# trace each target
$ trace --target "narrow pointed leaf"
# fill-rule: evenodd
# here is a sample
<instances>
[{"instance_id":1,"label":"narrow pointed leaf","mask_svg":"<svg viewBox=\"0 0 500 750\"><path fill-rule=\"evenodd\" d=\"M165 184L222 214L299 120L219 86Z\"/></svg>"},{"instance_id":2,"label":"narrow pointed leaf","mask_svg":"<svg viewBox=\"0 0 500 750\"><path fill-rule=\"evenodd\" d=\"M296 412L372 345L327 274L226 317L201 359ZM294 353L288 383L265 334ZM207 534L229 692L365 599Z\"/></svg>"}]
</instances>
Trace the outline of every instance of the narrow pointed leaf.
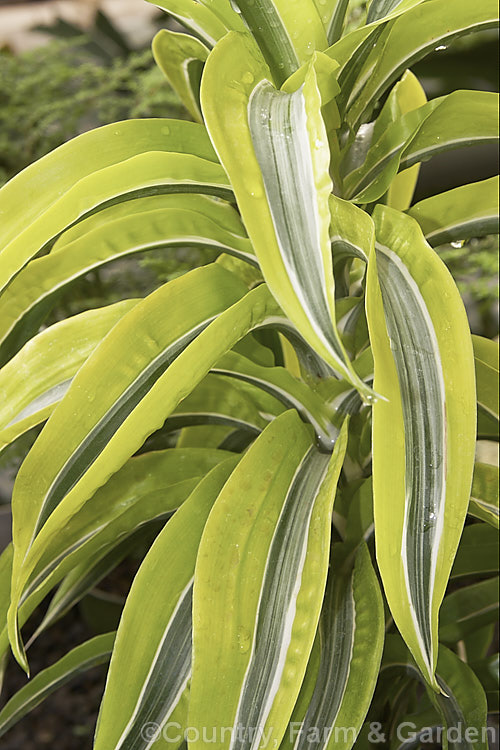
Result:
<instances>
[{"instance_id":1,"label":"narrow pointed leaf","mask_svg":"<svg viewBox=\"0 0 500 750\"><path fill-rule=\"evenodd\" d=\"M319 670L313 695L294 744L294 750L313 748L317 750L330 750L334 748L348 750L353 746L369 708L378 675L384 639L384 613L381 593L366 546L362 545L355 554L351 545L345 550L351 554L341 554L341 547L334 550L320 624L321 653Z\"/></svg>"},{"instance_id":2,"label":"narrow pointed leaf","mask_svg":"<svg viewBox=\"0 0 500 750\"><path fill-rule=\"evenodd\" d=\"M88 566L98 562L147 524L164 520L183 503L201 477L221 461L231 457L227 452L202 448L185 448L151 453L132 459L114 476L69 520L56 511L52 519L52 530L43 528L25 563L26 584L19 613L20 625L26 621L37 605L66 574L80 565ZM8 643L5 629L0 636L0 654L4 651Z\"/></svg>"},{"instance_id":3,"label":"narrow pointed leaf","mask_svg":"<svg viewBox=\"0 0 500 750\"><path fill-rule=\"evenodd\" d=\"M155 60L188 111L196 121L202 122L202 116L199 103L199 91L203 67L210 50L201 42L192 36L171 31L163 28L153 39L152 48Z\"/></svg>"},{"instance_id":4,"label":"narrow pointed leaf","mask_svg":"<svg viewBox=\"0 0 500 750\"><path fill-rule=\"evenodd\" d=\"M0 218L2 225L2 241L0 245L0 290L4 287L23 265L47 242L80 216L98 204L97 195L109 200L111 195L127 191L126 179L130 189L146 188L145 182L147 163L153 168L154 160L148 159L148 153L159 152L165 159L167 152L174 151L178 154L195 155L195 162L200 169L198 179L203 180L203 171L210 180L221 177L215 164L216 158L205 130L201 126L183 121L156 119L115 123L90 131L64 144L25 169L0 190ZM108 195L104 197L104 175L116 175ZM134 181L134 170L131 165L142 163L140 178ZM188 177L187 166L178 175ZM206 160L212 163L212 168L204 169ZM22 213L17 210L21 202L24 207ZM91 179L100 172L103 177ZM75 204L82 199L81 207Z\"/></svg>"},{"instance_id":5,"label":"narrow pointed leaf","mask_svg":"<svg viewBox=\"0 0 500 750\"><path fill-rule=\"evenodd\" d=\"M440 716L440 724L445 731L450 730L450 737L460 737L457 741L450 740L448 747L452 750L488 750L487 733L487 705L485 693L473 670L455 654L444 646L440 646L437 670L437 679L442 693L436 694L427 690L430 699ZM386 647L384 651L382 670L393 668L402 668L418 680L422 677L398 636L391 635L386 638Z\"/></svg>"},{"instance_id":6,"label":"narrow pointed leaf","mask_svg":"<svg viewBox=\"0 0 500 750\"><path fill-rule=\"evenodd\" d=\"M313 63L309 67L303 87L293 94L280 93L265 80L269 75L257 49L247 37L230 34L212 52L208 61L202 86L202 104L207 126L220 157L229 175L247 229L266 280L279 303L304 338L325 361L358 387L363 394L369 395L370 391L356 376L344 350L335 326L333 273L329 237L330 217L328 203L332 185L329 175L329 152L327 136L321 113L322 100Z\"/></svg>"},{"instance_id":7,"label":"narrow pointed leaf","mask_svg":"<svg viewBox=\"0 0 500 750\"><path fill-rule=\"evenodd\" d=\"M308 61L316 50L324 50L327 46L327 38L317 7L313 0L255 0L234 0L261 50L273 76L274 81L278 87L297 70L303 63Z\"/></svg>"},{"instance_id":8,"label":"narrow pointed leaf","mask_svg":"<svg viewBox=\"0 0 500 750\"><path fill-rule=\"evenodd\" d=\"M416 204L408 211L409 215L416 219L419 223L427 241L434 247L454 241L461 241L490 234L498 233L499 227L499 177L494 177L489 179L465 185L423 200Z\"/></svg>"},{"instance_id":9,"label":"narrow pointed leaf","mask_svg":"<svg viewBox=\"0 0 500 750\"><path fill-rule=\"evenodd\" d=\"M269 746L276 746L282 738L298 694L314 639L326 581L333 500L345 449L346 429L340 434L332 457L320 453L313 447L309 433L294 412L287 412L273 421L242 459L214 506L202 538L195 575L193 610L194 654L189 716L189 725L195 727L228 727L233 729L217 742L218 748L248 748L256 746L249 730L267 732ZM193 750L204 747L201 739L192 743ZM227 571L223 579L219 576L221 568Z\"/></svg>"},{"instance_id":10,"label":"narrow pointed leaf","mask_svg":"<svg viewBox=\"0 0 500 750\"><path fill-rule=\"evenodd\" d=\"M319 440L325 448L330 448L338 432L337 428L333 428L329 417L332 410L307 386L281 367L265 367L256 364L249 359L234 352L229 352L214 366L213 371L255 386L272 395L288 408L295 408L302 418L312 425Z\"/></svg>"},{"instance_id":11,"label":"narrow pointed leaf","mask_svg":"<svg viewBox=\"0 0 500 750\"><path fill-rule=\"evenodd\" d=\"M231 7L229 0L201 0L197 2L190 0L147 0L166 11L190 31L206 45L211 48L230 30L244 31L245 27L238 15Z\"/></svg>"},{"instance_id":12,"label":"narrow pointed leaf","mask_svg":"<svg viewBox=\"0 0 500 750\"><path fill-rule=\"evenodd\" d=\"M0 393L2 397L0 408L0 450L33 426L44 420L64 394L72 378L103 338L120 319L137 304L137 300L127 300L107 307L82 313L50 326L28 342L14 358L0 370Z\"/></svg>"},{"instance_id":13,"label":"narrow pointed leaf","mask_svg":"<svg viewBox=\"0 0 500 750\"><path fill-rule=\"evenodd\" d=\"M162 531L145 558L130 590L118 630L101 709L94 746L95 750L108 750L145 749L151 745L143 731L147 725L157 726L159 733L179 705L191 674L191 618L192 586L197 551L207 518L214 502L236 463L236 457L221 464L209 473ZM186 708L181 704L177 721L186 722ZM145 620L144 613L147 609L148 615Z\"/></svg>"},{"instance_id":14,"label":"narrow pointed leaf","mask_svg":"<svg viewBox=\"0 0 500 750\"><path fill-rule=\"evenodd\" d=\"M415 220L388 208L377 207L374 216L377 240L368 271L368 319L375 366L375 389L388 400L376 402L373 411L373 469L375 525L378 563L391 612L401 633L429 684L439 690L434 675L437 656L438 611L444 595L468 505L475 450L475 389L472 350L466 315L458 292L446 268L426 243Z\"/></svg>"},{"instance_id":15,"label":"narrow pointed leaf","mask_svg":"<svg viewBox=\"0 0 500 750\"><path fill-rule=\"evenodd\" d=\"M13 281L0 300L0 338L3 342L0 352L5 360L22 335L29 335L29 321L33 320L39 323L40 310L49 311L58 292L73 281L91 271L119 258L149 250L189 246L224 253L234 253L237 257L258 265L249 240L227 231L216 223L218 212L214 203L209 201L197 211L176 206L169 209L169 198L178 196L168 196L163 207L148 209L148 204L157 205L157 198L136 200L125 216L121 206L113 206L105 211L107 221L83 233L72 241L55 246L54 251L42 258L31 261ZM207 215L202 214L203 207ZM209 217L212 212L214 219Z\"/></svg>"},{"instance_id":16,"label":"narrow pointed leaf","mask_svg":"<svg viewBox=\"0 0 500 750\"><path fill-rule=\"evenodd\" d=\"M352 88L347 108L347 120L353 131L357 128L387 88L402 75L404 71L439 46L447 45L459 37L469 33L495 27L498 23L498 7L494 0L482 0L473 6L466 0L456 0L451 14L448 0L426 0L407 10L392 22L384 39L383 53L376 49L367 60L363 70ZM333 49L328 53L335 57L335 53Z\"/></svg>"},{"instance_id":17,"label":"narrow pointed leaf","mask_svg":"<svg viewBox=\"0 0 500 750\"><path fill-rule=\"evenodd\" d=\"M160 427L182 399L200 382L217 360L253 329L270 321L279 321L281 313L265 286L258 287L217 317L217 313L238 295L236 277L215 265L191 273L157 291L143 303L156 310L164 328L160 328L156 314L145 317L140 315L141 325L136 325L136 318L124 317L121 328L115 328L105 347L100 347L79 372L66 396L56 410L23 465L16 486L14 534L18 545L17 565L14 574L19 590L23 587L23 561L43 514L47 517L45 533L50 534L77 513L93 493L138 450L149 435ZM82 415L82 421L75 423L70 444L66 429L64 442L57 426L59 420L64 425L74 421L74 408L79 409L83 399L88 401L88 394L92 395L93 411ZM142 355L135 360L135 374L128 354L131 338L130 328L140 340ZM116 363L105 385L102 374L102 361ZM46 467L47 451L51 457L50 471L41 476L34 468L39 462ZM170 299L182 334L172 326L173 317L168 314L166 299ZM124 402L125 411L117 410L123 390L130 388L132 398ZM11 612L11 637L15 640L15 612L18 600L14 597ZM116 368L121 360L127 377L116 378ZM29 493L31 507L36 509L36 516L23 500L24 493ZM47 512L58 504L61 506L54 520ZM192 283L197 289L194 295L183 294ZM199 314L201 318L190 333L188 326ZM144 373L151 373L154 381L143 380ZM186 313L178 314L180 304L185 304ZM169 336L162 343L159 338L162 331ZM89 451L80 453L82 444ZM216 318L210 326L210 315ZM135 388L141 383L143 390Z\"/></svg>"},{"instance_id":18,"label":"narrow pointed leaf","mask_svg":"<svg viewBox=\"0 0 500 750\"><path fill-rule=\"evenodd\" d=\"M433 100L396 120L370 149L363 165L345 178L345 189L348 195L360 203L367 203L379 199L388 187L398 170L404 170L447 150L495 141L498 137L496 123L498 119L498 96L490 92L468 91L457 91L445 97Z\"/></svg>"},{"instance_id":19,"label":"narrow pointed leaf","mask_svg":"<svg viewBox=\"0 0 500 750\"><path fill-rule=\"evenodd\" d=\"M0 712L0 737L4 734L26 714L38 705L48 696L73 678L92 668L108 662L112 652L115 632L97 636L73 649L54 664L36 675L10 699Z\"/></svg>"}]
</instances>

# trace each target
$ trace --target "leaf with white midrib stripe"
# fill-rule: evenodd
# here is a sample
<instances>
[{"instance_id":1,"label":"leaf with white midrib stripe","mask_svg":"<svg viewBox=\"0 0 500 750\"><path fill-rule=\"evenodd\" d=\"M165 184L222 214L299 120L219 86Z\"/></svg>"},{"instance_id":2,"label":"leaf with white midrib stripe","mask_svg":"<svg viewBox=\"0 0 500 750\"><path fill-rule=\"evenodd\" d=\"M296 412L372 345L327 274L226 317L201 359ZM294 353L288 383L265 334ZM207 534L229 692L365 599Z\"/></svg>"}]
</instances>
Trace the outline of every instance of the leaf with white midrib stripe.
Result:
<instances>
[{"instance_id":1,"label":"leaf with white midrib stripe","mask_svg":"<svg viewBox=\"0 0 500 750\"><path fill-rule=\"evenodd\" d=\"M321 650L319 668L312 698L304 716L292 715L292 726L300 719L300 728L293 746L294 750L303 750L307 748L347 750L353 745L369 708L378 675L384 636L384 618L382 597L367 547L363 543L358 549L350 544L335 544L333 548L330 570L319 629Z\"/></svg>"},{"instance_id":2,"label":"leaf with white midrib stripe","mask_svg":"<svg viewBox=\"0 0 500 750\"><path fill-rule=\"evenodd\" d=\"M111 438L118 428L173 360L214 318L208 318L165 348L155 359L146 366L100 419L71 455L59 471L47 493L35 527L35 536L52 511L66 494L72 489Z\"/></svg>"},{"instance_id":3,"label":"leaf with white midrib stripe","mask_svg":"<svg viewBox=\"0 0 500 750\"><path fill-rule=\"evenodd\" d=\"M96 732L95 750L148 750L156 737L143 731L150 726L161 731L167 720L177 719L180 727L185 726L186 708L183 698L191 674L192 586L196 557L201 534L213 504L240 457L235 456L214 469L201 481L181 508L166 525L147 554L135 579L125 605L117 635Z\"/></svg>"},{"instance_id":4,"label":"leaf with white midrib stripe","mask_svg":"<svg viewBox=\"0 0 500 750\"><path fill-rule=\"evenodd\" d=\"M241 695L234 727L261 728L265 726L274 697L282 677L285 660L291 637L291 631L296 605L296 599L301 581L312 509L329 465L329 456L311 448L305 456L295 475L286 497L268 554L266 569L262 585L252 652ZM244 740L231 743L231 750L251 750L255 745L249 737Z\"/></svg>"},{"instance_id":5,"label":"leaf with white midrib stripe","mask_svg":"<svg viewBox=\"0 0 500 750\"><path fill-rule=\"evenodd\" d=\"M377 265L388 332L399 378L406 436L406 488L405 535L402 541L402 551L408 589L423 649L429 656L429 671L431 671L432 640L430 615L437 561L436 556L443 523L445 475L446 470L445 403L444 383L437 340L423 300L414 281L396 254L377 243Z\"/></svg>"},{"instance_id":6,"label":"leaf with white midrib stripe","mask_svg":"<svg viewBox=\"0 0 500 750\"><path fill-rule=\"evenodd\" d=\"M220 747L232 750L255 750L259 745L259 734L266 730L276 744L281 739L300 687L314 639L325 583L331 524L331 508L344 452L347 432L345 424L336 443L333 456L319 453L312 444L310 433L293 411L281 415L270 424L245 455L217 501L202 538L195 575L194 604L194 668L191 686L189 725L194 727L215 726L233 727L231 733L222 738ZM221 566L228 571L221 586L214 579ZM192 745L196 750L203 745L201 739ZM207 633L217 634L207 641ZM248 490L242 497L241 486Z\"/></svg>"},{"instance_id":7,"label":"leaf with white midrib stripe","mask_svg":"<svg viewBox=\"0 0 500 750\"><path fill-rule=\"evenodd\" d=\"M390 608L397 625L426 679L435 690L439 690L434 675L437 652L438 612L443 598L468 507L475 452L475 392L472 345L463 303L449 272L425 241L418 225L413 219L387 207L377 206L374 214L377 242L369 264L367 290L367 315L375 367L375 388L388 399L373 406L373 468L375 527L378 562Z\"/></svg>"}]
</instances>

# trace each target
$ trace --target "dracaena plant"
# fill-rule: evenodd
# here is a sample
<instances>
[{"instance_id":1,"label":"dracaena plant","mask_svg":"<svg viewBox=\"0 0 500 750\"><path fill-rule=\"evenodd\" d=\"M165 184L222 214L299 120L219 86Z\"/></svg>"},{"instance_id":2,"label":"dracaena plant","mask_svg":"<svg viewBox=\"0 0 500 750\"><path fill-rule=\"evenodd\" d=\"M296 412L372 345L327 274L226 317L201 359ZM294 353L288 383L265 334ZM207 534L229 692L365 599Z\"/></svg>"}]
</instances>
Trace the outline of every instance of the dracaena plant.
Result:
<instances>
[{"instance_id":1,"label":"dracaena plant","mask_svg":"<svg viewBox=\"0 0 500 750\"><path fill-rule=\"evenodd\" d=\"M30 669L22 628L38 604L57 587L34 638L73 605L125 556L139 535L160 529L134 580L116 633L95 637L34 677L0 712L0 731L6 731L22 714L75 672L111 659L95 737L95 750L160 747L219 748L348 748L386 739L394 747L404 744L397 722L414 722L416 734L442 727L462 727L462 747L486 747L487 694L493 696L490 652L496 579L495 538L498 517L497 468L475 460L477 434L494 441L498 430L498 345L471 334L458 290L434 247L498 231L497 178L470 184L411 205L420 162L448 150L496 139L498 95L463 89L429 102L409 66L437 47L498 24L495 0L372 0L361 26L346 25L348 0L162 0L159 5L186 27L188 34L162 30L152 43L156 60L196 122L158 119L124 121L81 135L26 169L1 190L0 442L3 448L36 424L44 426L20 468L13 492L13 543L1 557L1 651ZM59 290L94 268L135 252L189 245L219 251L219 259L165 284L144 299L128 299L39 329Z\"/></svg>"}]
</instances>

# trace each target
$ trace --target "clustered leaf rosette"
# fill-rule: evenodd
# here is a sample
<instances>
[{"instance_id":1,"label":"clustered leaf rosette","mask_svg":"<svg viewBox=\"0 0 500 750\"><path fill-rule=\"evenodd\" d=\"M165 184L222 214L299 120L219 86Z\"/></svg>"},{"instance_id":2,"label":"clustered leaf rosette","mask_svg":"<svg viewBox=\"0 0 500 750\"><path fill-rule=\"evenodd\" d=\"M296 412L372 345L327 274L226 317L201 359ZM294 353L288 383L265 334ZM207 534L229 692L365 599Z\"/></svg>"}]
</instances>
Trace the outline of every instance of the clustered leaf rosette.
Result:
<instances>
[{"instance_id":1,"label":"clustered leaf rosette","mask_svg":"<svg viewBox=\"0 0 500 750\"><path fill-rule=\"evenodd\" d=\"M498 344L471 334L461 296L435 247L498 232L498 177L412 202L421 163L440 153L497 139L498 95L483 91L458 91L430 100L409 67L439 46L499 24L493 0L372 0L363 17L353 15L348 0L162 0L159 4L185 31L161 30L152 43L155 59L195 122L163 119L125 121L82 134L26 169L0 190L0 451L36 425L44 425L17 474L12 500L13 541L0 558L1 655L11 652L27 672L31 642L79 601L134 549L144 558L122 609L118 630L82 644L32 679L0 711L1 734L59 685L85 669L111 660L93 746L98 750L213 746L224 750L361 748L370 744L370 725L385 727L393 747L403 746L397 723L414 719L417 739L444 729L467 728L480 748L487 748L485 729L495 690L491 677L498 517L498 467L475 459L477 438L498 440ZM135 253L187 246L210 250L218 259L160 286L146 298L128 299L42 327L61 290L90 271ZM26 646L21 630L35 609L57 587L41 623Z\"/></svg>"}]
</instances>

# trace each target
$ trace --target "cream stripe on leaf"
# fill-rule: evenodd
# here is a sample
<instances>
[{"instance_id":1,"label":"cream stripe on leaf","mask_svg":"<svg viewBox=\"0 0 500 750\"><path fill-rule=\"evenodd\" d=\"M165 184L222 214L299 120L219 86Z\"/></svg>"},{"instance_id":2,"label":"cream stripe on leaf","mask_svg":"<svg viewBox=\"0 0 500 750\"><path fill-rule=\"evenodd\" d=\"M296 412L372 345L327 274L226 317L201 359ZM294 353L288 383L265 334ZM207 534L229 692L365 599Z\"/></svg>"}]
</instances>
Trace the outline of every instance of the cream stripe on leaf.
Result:
<instances>
[{"instance_id":1,"label":"cream stripe on leaf","mask_svg":"<svg viewBox=\"0 0 500 750\"><path fill-rule=\"evenodd\" d=\"M41 547L34 530L42 528L47 535L57 533L85 504L95 491L141 447L148 436L159 429L182 400L208 373L213 364L250 331L283 319L281 311L264 284L245 294L246 287L236 276L215 264L191 272L156 291L124 317L80 370L64 399L59 404L24 462L16 483L13 502L16 555L13 576L13 594L9 620L9 633L17 658L27 667L16 627L16 609L31 566L28 550ZM92 410L81 409L82 397L93 403ZM176 347L175 354L168 362L168 350ZM185 337L188 329L198 336ZM180 346L180 339L185 339L185 347ZM73 425L69 434L67 424Z\"/></svg>"},{"instance_id":2,"label":"cream stripe on leaf","mask_svg":"<svg viewBox=\"0 0 500 750\"><path fill-rule=\"evenodd\" d=\"M167 524L146 556L134 581L125 605L117 634L96 732L94 750L146 750L154 743L155 735L154 730L149 736L143 729L148 726L157 727L159 733L168 720L185 727L187 708L186 690L191 673L192 613L192 584L197 551L203 529L213 504L239 457L234 457L212 470L199 484L181 508Z\"/></svg>"},{"instance_id":3,"label":"cream stripe on leaf","mask_svg":"<svg viewBox=\"0 0 500 750\"><path fill-rule=\"evenodd\" d=\"M425 199L415 204L409 209L408 214L418 221L427 241L433 247L454 241L462 241L475 237L498 233L499 229L499 177L495 176L489 179L465 185Z\"/></svg>"},{"instance_id":4,"label":"cream stripe on leaf","mask_svg":"<svg viewBox=\"0 0 500 750\"><path fill-rule=\"evenodd\" d=\"M270 73L250 37L232 33L219 43L207 61L202 86L202 106L207 126L220 158L230 178L244 222L267 283L283 310L309 345L331 367L356 386L367 400L373 392L357 378L335 327L334 286L329 232L330 228L329 202L332 186L329 171L330 154L327 135L321 112L324 103L315 66L322 67L326 58L315 56L302 75L303 85L294 93L279 92L269 82Z\"/></svg>"},{"instance_id":5,"label":"cream stripe on leaf","mask_svg":"<svg viewBox=\"0 0 500 750\"><path fill-rule=\"evenodd\" d=\"M0 450L33 426L47 418L53 407L66 391L73 377L102 339L121 318L137 304L137 300L128 300L77 315L49 327L30 340L16 356L0 370L0 391L3 397L0 407Z\"/></svg>"},{"instance_id":6,"label":"cream stripe on leaf","mask_svg":"<svg viewBox=\"0 0 500 750\"><path fill-rule=\"evenodd\" d=\"M397 625L428 683L439 690L434 674L437 655L438 612L447 584L468 506L475 451L475 389L473 356L467 320L459 294L445 266L426 243L415 220L387 207L377 207L374 215L377 243L369 264L367 295L368 320L375 366L375 389L387 399L376 403L373 412L373 469L375 526L378 563L390 608Z\"/></svg>"},{"instance_id":7,"label":"cream stripe on leaf","mask_svg":"<svg viewBox=\"0 0 500 750\"><path fill-rule=\"evenodd\" d=\"M326 581L333 500L346 445L346 424L338 437L332 457L319 453L312 444L310 431L301 423L296 413L291 410L274 420L244 456L216 502L202 537L195 574L193 610L194 658L188 724L193 727L230 727L232 731L219 738L216 746L230 750L256 750L265 731L270 748L281 740L300 688L314 639ZM204 748L202 738L192 743L193 750ZM227 572L220 578L220 569Z\"/></svg>"},{"instance_id":8,"label":"cream stripe on leaf","mask_svg":"<svg viewBox=\"0 0 500 750\"><path fill-rule=\"evenodd\" d=\"M363 544L358 550L351 545L334 545L328 581L319 628L320 642L320 662L313 694L305 716L292 715L292 725L295 729L296 741L282 746L300 750L349 750L354 743L368 711L378 675L384 638L384 617L382 597L367 547Z\"/></svg>"}]
</instances>

